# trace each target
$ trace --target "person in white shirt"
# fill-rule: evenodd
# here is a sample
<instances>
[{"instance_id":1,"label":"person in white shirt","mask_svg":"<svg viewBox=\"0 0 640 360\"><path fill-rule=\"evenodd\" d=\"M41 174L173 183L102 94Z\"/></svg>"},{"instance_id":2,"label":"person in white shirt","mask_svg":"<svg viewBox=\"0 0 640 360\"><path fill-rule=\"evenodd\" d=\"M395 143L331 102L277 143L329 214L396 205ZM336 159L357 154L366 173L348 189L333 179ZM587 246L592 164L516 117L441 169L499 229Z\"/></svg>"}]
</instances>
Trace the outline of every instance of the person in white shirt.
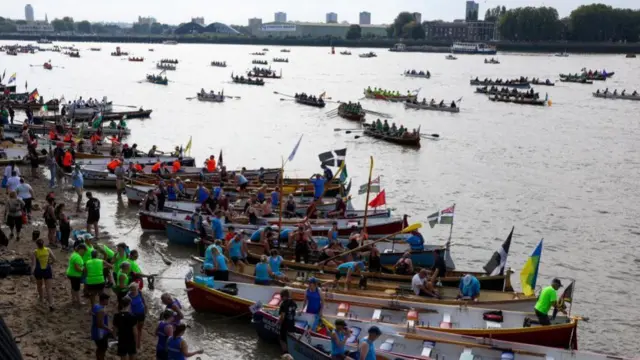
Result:
<instances>
[{"instance_id":1,"label":"person in white shirt","mask_svg":"<svg viewBox=\"0 0 640 360\"><path fill-rule=\"evenodd\" d=\"M20 175L20 171L19 167L16 166L14 162L12 162L4 168L4 177L8 178L11 177L12 172L16 172L19 177Z\"/></svg>"},{"instance_id":2,"label":"person in white shirt","mask_svg":"<svg viewBox=\"0 0 640 360\"><path fill-rule=\"evenodd\" d=\"M434 288L432 283L428 279L428 271L425 269L421 269L420 272L414 275L411 282L411 287L415 295L433 297L439 298L438 292Z\"/></svg>"},{"instance_id":3,"label":"person in white shirt","mask_svg":"<svg viewBox=\"0 0 640 360\"><path fill-rule=\"evenodd\" d=\"M31 218L32 202L34 195L33 190L31 186L25 182L24 178L20 177L20 185L17 186L16 191L18 198L22 199L25 204L24 209L29 219Z\"/></svg>"},{"instance_id":4,"label":"person in white shirt","mask_svg":"<svg viewBox=\"0 0 640 360\"><path fill-rule=\"evenodd\" d=\"M13 171L10 178L8 178L7 183L7 190L6 192L7 194L12 191L16 191L17 188L20 184L20 177L17 176L17 172Z\"/></svg>"}]
</instances>

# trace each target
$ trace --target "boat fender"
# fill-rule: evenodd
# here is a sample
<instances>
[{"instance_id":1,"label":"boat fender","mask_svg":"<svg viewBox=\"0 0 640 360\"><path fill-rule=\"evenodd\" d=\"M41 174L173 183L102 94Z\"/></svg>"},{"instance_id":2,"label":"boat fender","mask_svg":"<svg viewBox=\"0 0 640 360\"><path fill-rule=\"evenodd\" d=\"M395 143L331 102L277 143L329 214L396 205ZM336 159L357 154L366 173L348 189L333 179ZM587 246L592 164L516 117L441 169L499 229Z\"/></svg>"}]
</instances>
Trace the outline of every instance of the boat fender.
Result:
<instances>
[{"instance_id":1,"label":"boat fender","mask_svg":"<svg viewBox=\"0 0 640 360\"><path fill-rule=\"evenodd\" d=\"M502 311L497 310L499 311L495 311L485 312L483 315L483 319L487 321L491 321L495 322L502 323L504 319L503 316Z\"/></svg>"}]
</instances>

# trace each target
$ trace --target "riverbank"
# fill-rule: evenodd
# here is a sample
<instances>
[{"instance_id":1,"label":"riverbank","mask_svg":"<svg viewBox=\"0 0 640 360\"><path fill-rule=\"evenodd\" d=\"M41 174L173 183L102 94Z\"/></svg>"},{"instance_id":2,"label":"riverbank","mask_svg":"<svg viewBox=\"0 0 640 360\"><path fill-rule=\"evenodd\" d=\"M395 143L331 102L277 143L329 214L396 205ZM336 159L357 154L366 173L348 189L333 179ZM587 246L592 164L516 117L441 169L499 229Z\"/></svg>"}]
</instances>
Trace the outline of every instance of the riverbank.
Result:
<instances>
[{"instance_id":1,"label":"riverbank","mask_svg":"<svg viewBox=\"0 0 640 360\"><path fill-rule=\"evenodd\" d=\"M0 281L0 308L4 319L16 340L24 359L48 359L52 360L75 359L95 359L95 343L90 339L91 317L89 313L90 307L89 303L79 308L70 305L70 284L65 275L69 254L58 249L51 249L57 260L52 266L53 270L52 290L54 311L50 312L46 305L39 303L35 279L25 276L10 276ZM35 191L33 220L23 227L21 240L10 239L9 245L1 254L4 259L23 258L29 261L36 244L31 241L32 230L39 230L46 244L46 227L42 218L42 210L44 206L44 198L49 191L48 180L41 175L39 179L25 178ZM155 360L155 329L157 322L153 306L147 315L142 340L142 348L138 350L137 360ZM62 187L56 187L55 192L57 203L66 203L67 213L72 219L72 227L78 229L84 228L86 214L73 212L75 198L71 198L71 192ZM112 298L107 310L111 320L116 311L115 295L108 291ZM107 359L117 359L114 346L107 354ZM101 242L110 242L110 236L106 233L101 233ZM31 170L27 167L20 167L21 173L25 176ZM8 229L3 225L3 231L9 236ZM148 305L154 303L146 296ZM7 196L2 194L2 204Z\"/></svg>"},{"instance_id":2,"label":"riverbank","mask_svg":"<svg viewBox=\"0 0 640 360\"><path fill-rule=\"evenodd\" d=\"M391 49L395 44L402 43L409 47L429 47L442 48L442 52L448 52L453 42L449 41L415 40L380 38L350 40L339 38L281 38L238 36L228 36L213 34L197 34L195 35L171 36L160 35L156 36L134 35L46 35L47 39L56 42L95 42L160 44L165 41L176 41L183 44L217 44L240 45L279 46L291 47L300 46L310 46L368 48L382 48ZM640 43L584 42L529 42L493 41L489 44L496 46L500 52L577 53L625 54L630 53L640 53ZM41 39L42 35L19 34L0 34L0 40L35 41Z\"/></svg>"}]
</instances>

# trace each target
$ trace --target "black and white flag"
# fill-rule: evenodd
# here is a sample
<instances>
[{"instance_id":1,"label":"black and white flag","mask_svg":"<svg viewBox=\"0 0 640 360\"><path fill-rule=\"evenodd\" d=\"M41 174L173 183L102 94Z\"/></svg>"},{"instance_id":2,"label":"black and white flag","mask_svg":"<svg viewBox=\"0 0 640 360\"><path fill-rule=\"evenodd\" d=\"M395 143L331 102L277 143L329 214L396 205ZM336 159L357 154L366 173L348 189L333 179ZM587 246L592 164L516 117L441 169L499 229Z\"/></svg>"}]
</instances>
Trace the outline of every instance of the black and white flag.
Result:
<instances>
[{"instance_id":1,"label":"black and white flag","mask_svg":"<svg viewBox=\"0 0 640 360\"><path fill-rule=\"evenodd\" d=\"M511 231L507 238L499 249L494 253L492 257L489 261L484 267L485 272L491 276L502 275L504 274L505 267L512 238L514 229L513 226Z\"/></svg>"},{"instance_id":2,"label":"black and white flag","mask_svg":"<svg viewBox=\"0 0 640 360\"><path fill-rule=\"evenodd\" d=\"M319 154L319 159L322 165L334 167L340 167L345 160L347 148L342 149L329 151Z\"/></svg>"}]
</instances>

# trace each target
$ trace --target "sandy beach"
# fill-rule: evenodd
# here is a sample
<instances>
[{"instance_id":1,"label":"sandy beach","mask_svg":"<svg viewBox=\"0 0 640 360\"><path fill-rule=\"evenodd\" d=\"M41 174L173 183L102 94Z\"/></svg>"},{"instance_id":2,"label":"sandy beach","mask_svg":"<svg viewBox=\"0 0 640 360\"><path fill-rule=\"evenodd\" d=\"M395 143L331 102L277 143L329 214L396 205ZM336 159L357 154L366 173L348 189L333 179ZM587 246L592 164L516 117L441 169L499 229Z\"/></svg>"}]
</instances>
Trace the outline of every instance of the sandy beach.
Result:
<instances>
[{"instance_id":1,"label":"sandy beach","mask_svg":"<svg viewBox=\"0 0 640 360\"><path fill-rule=\"evenodd\" d=\"M95 343L90 339L91 318L88 299L83 299L87 304L79 308L71 306L70 285L66 275L69 253L57 248L52 250L57 260L53 265L53 290L54 312L50 311L46 303L39 303L35 280L30 276L19 276L11 275L4 279L0 279L0 312L12 333L24 358L29 359L63 360L74 359L95 359ZM31 222L23 226L21 240L9 239L9 247L0 251L0 256L7 261L16 258L25 258L28 262L36 246L31 239L32 230L38 229L47 246L46 237L47 231L42 214L46 194L50 191L47 178L41 175L39 179L25 178L34 190L34 209ZM137 359L155 359L155 331L157 324L157 315L152 305L145 322L142 346L138 351ZM82 230L85 226L86 213L74 213L75 195L70 190L70 185L55 187L56 202L65 202L68 214L72 217L72 228ZM116 312L116 298L109 289L107 293L112 296L107 312L111 318ZM106 233L101 233L101 244L109 241L110 247L115 247L113 242ZM118 359L113 345L107 353L106 359ZM23 175L29 174L30 169L24 165L20 170ZM9 236L9 230L3 222L2 230ZM1 201L3 206L7 197L3 190ZM145 293L148 305L153 303Z\"/></svg>"}]
</instances>

